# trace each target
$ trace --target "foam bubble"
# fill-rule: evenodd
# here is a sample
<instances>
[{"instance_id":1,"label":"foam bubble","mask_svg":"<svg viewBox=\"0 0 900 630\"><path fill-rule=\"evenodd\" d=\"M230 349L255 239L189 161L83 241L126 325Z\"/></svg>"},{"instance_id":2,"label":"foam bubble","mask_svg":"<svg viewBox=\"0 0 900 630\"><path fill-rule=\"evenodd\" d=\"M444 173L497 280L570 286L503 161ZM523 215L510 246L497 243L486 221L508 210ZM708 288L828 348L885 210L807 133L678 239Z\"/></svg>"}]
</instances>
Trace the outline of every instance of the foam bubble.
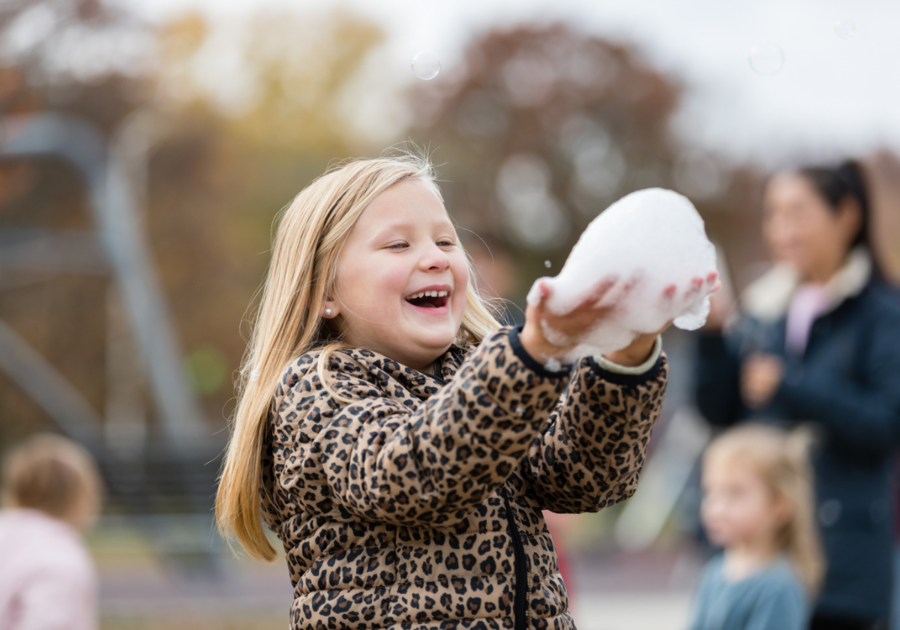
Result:
<instances>
[{"instance_id":1,"label":"foam bubble","mask_svg":"<svg viewBox=\"0 0 900 630\"><path fill-rule=\"evenodd\" d=\"M551 268L552 264L550 260L545 260L544 263L545 268Z\"/></svg>"},{"instance_id":2,"label":"foam bubble","mask_svg":"<svg viewBox=\"0 0 900 630\"><path fill-rule=\"evenodd\" d=\"M431 80L437 77L440 72L441 68L440 60L435 53L428 51L421 51L414 56L411 63L411 67L414 75L421 80Z\"/></svg>"},{"instance_id":3,"label":"foam bubble","mask_svg":"<svg viewBox=\"0 0 900 630\"><path fill-rule=\"evenodd\" d=\"M751 47L748 58L750 66L755 72L761 75L772 75L781 71L785 62L785 56L783 51L779 45L769 39L755 44Z\"/></svg>"},{"instance_id":4,"label":"foam bubble","mask_svg":"<svg viewBox=\"0 0 900 630\"><path fill-rule=\"evenodd\" d=\"M582 234L558 276L542 279L551 291L546 303L548 309L559 316L570 312L585 300L601 282L612 281L612 285L600 299L599 304L614 307L613 312L578 342L579 346L564 358L568 364L582 356L606 353L626 347L640 334L657 332L671 320L679 328L692 330L704 325L709 311L709 297L716 285L717 275L715 248L706 236L703 220L688 199L672 191L657 188L638 191L619 200L594 219ZM550 343L562 346L571 345L572 339L555 339L556 331L544 329L544 334ZM534 302L539 292L537 281L528 295L529 304Z\"/></svg>"},{"instance_id":5,"label":"foam bubble","mask_svg":"<svg viewBox=\"0 0 900 630\"><path fill-rule=\"evenodd\" d=\"M856 33L856 27L854 22L847 18L841 18L835 22L834 29L836 35L842 39L850 39L854 37Z\"/></svg>"}]
</instances>

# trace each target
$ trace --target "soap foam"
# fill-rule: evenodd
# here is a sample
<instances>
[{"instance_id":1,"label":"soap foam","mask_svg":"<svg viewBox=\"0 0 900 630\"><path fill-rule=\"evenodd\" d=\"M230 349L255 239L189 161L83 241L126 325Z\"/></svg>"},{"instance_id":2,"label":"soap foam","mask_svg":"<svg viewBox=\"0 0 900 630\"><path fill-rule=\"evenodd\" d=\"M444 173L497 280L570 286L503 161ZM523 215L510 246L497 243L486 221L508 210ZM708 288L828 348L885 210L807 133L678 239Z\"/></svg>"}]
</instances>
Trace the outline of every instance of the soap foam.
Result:
<instances>
[{"instance_id":1,"label":"soap foam","mask_svg":"<svg viewBox=\"0 0 900 630\"><path fill-rule=\"evenodd\" d=\"M564 315L583 302L601 281L615 277L615 283L605 295L600 304L618 304L613 313L578 341L579 345L564 358L570 363L582 356L607 353L627 347L640 333L651 333L661 329L670 319L680 329L695 330L704 324L710 308L710 295L715 286L717 273L715 248L706 235L702 219L688 198L672 191L655 188L631 193L613 204L589 224L572 250L558 276L537 280L529 293L528 304L539 302L538 282L544 281L551 291L546 307L556 315ZM545 330L550 342L555 331Z\"/></svg>"}]
</instances>

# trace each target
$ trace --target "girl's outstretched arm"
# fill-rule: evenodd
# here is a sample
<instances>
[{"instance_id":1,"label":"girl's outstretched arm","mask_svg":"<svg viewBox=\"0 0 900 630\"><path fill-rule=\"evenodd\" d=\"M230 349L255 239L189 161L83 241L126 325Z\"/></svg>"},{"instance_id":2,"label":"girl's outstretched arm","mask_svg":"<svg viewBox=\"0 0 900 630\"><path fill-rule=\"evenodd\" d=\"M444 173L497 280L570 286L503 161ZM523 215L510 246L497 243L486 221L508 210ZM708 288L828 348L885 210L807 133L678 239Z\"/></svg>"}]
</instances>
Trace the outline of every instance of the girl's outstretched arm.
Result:
<instances>
[{"instance_id":1,"label":"girl's outstretched arm","mask_svg":"<svg viewBox=\"0 0 900 630\"><path fill-rule=\"evenodd\" d=\"M264 458L265 511L277 523L301 510L313 516L354 517L397 524L451 526L465 518L484 498L498 489L521 461L568 383L568 375L537 372L514 353L507 328L484 340L465 360L453 381L416 407L407 406L384 390L389 387L343 351L332 354L325 369L330 388L324 388L315 368L316 355L305 355L284 376L281 399L270 421L267 453Z\"/></svg>"},{"instance_id":2,"label":"girl's outstretched arm","mask_svg":"<svg viewBox=\"0 0 900 630\"><path fill-rule=\"evenodd\" d=\"M624 371L598 358L582 359L572 376L568 389L546 425L530 446L525 469L526 478L541 508L560 513L576 513L596 511L628 498L634 493L643 464L652 429L658 419L666 386L668 369L666 360L658 344L646 365Z\"/></svg>"},{"instance_id":3,"label":"girl's outstretched arm","mask_svg":"<svg viewBox=\"0 0 900 630\"><path fill-rule=\"evenodd\" d=\"M667 365L658 335L640 335L629 347L607 356L581 359L573 372L568 389L546 425L532 443L524 473L541 508L557 512L575 513L598 510L630 497L635 491L652 428L659 417L667 380ZM617 303L602 299L613 283L600 283L594 295L563 321L543 308L549 291L542 286L542 299L531 305L526 316L529 320L520 339L513 335L513 343L520 355L543 355L560 351L539 334L542 327L534 323L549 322L554 329L574 323L580 328L592 325L616 309ZM629 282L618 294L620 300L634 284ZM536 360L533 369L539 370L541 366Z\"/></svg>"}]
</instances>

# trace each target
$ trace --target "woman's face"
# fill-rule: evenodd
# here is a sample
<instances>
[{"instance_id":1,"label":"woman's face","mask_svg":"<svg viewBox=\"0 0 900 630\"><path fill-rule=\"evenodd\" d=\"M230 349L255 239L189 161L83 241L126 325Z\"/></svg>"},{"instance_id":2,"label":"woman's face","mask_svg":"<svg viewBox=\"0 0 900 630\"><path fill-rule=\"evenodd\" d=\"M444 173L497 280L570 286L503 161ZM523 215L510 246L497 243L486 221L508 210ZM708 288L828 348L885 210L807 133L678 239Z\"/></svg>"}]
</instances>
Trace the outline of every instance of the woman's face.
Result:
<instances>
[{"instance_id":1,"label":"woman's face","mask_svg":"<svg viewBox=\"0 0 900 630\"><path fill-rule=\"evenodd\" d=\"M373 350L412 368L423 370L450 347L462 322L465 311L468 276L465 256L458 243L458 237L441 201L425 184L412 180L403 180L378 195L362 213L353 228L339 256L334 302L339 327L347 342L354 346Z\"/></svg>"},{"instance_id":2,"label":"woman's face","mask_svg":"<svg viewBox=\"0 0 900 630\"><path fill-rule=\"evenodd\" d=\"M750 463L735 457L719 457L709 458L704 464L702 479L703 496L701 510L702 521L708 537L714 544L727 548L773 540L777 531L786 520L784 503L775 498L757 471Z\"/></svg>"},{"instance_id":3,"label":"woman's face","mask_svg":"<svg viewBox=\"0 0 900 630\"><path fill-rule=\"evenodd\" d=\"M804 281L825 283L843 265L852 242L859 228L859 208L852 202L843 203L837 211L832 209L806 177L793 173L783 173L773 177L765 189L763 233L774 260L792 265Z\"/></svg>"}]
</instances>

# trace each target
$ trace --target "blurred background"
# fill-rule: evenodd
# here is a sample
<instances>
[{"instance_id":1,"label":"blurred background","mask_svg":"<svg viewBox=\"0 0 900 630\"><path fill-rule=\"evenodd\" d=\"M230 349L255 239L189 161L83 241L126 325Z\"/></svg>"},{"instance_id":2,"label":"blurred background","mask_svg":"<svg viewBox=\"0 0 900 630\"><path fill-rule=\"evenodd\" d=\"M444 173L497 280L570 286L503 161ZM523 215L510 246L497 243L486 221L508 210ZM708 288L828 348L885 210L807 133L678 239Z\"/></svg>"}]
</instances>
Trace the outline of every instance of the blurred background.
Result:
<instances>
[{"instance_id":1,"label":"blurred background","mask_svg":"<svg viewBox=\"0 0 900 630\"><path fill-rule=\"evenodd\" d=\"M265 272L274 216L294 195L338 158L375 155L409 139L430 152L439 170L446 202L478 267L484 291L510 300L508 320L521 321L524 294L537 276L556 273L584 226L613 201L636 189L657 186L678 190L693 200L724 253L736 291L761 274L767 257L760 235L762 184L775 168L852 156L862 159L873 193L875 247L889 277L900 279L900 78L898 74L900 5L889 1L812 0L747 2L632 0L566 1L397 0L316 2L299 0L1 0L0 5L0 450L37 431L60 431L84 443L100 461L109 490L103 518L88 539L101 574L102 628L283 628L292 594L286 567L234 559L214 532L211 513L215 479L234 401L233 378L244 349L249 308ZM710 432L691 402L691 335L674 329L665 340L673 375L641 489L626 505L555 523L565 540L575 618L581 628L682 628L687 620L690 590L707 553L697 538L696 459Z\"/></svg>"}]
</instances>

